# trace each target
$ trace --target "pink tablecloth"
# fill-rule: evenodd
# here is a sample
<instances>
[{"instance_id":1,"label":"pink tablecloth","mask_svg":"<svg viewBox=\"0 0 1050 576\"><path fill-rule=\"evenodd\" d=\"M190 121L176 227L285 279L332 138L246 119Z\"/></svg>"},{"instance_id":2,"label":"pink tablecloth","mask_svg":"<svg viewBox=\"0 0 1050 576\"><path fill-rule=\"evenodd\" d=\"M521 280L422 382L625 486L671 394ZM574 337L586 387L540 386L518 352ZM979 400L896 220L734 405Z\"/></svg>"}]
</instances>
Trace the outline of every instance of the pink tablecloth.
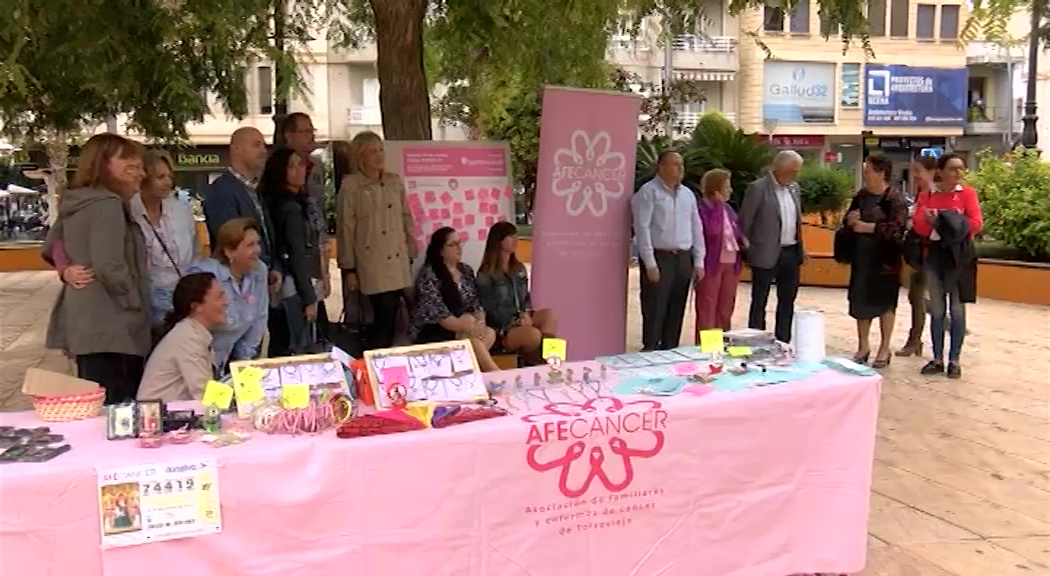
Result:
<instances>
[{"instance_id":1,"label":"pink tablecloth","mask_svg":"<svg viewBox=\"0 0 1050 576\"><path fill-rule=\"evenodd\" d=\"M244 445L217 449L201 444L145 450L128 441L105 441L103 419L52 427L72 439L74 450L47 464L11 464L0 467L0 574L23 576L141 576L145 574L192 574L196 576L300 576L332 573L374 576L554 576L598 574L605 576L782 576L798 572L857 572L864 566L871 473L880 383L878 377L852 378L829 371L808 382L696 398L687 395L634 405L602 399L576 416L540 415L535 426L514 418L385 437L341 440L331 435L298 438L257 436ZM101 551L96 468L218 457L224 532L216 535ZM40 425L30 413L0 415L0 425Z\"/></svg>"}]
</instances>

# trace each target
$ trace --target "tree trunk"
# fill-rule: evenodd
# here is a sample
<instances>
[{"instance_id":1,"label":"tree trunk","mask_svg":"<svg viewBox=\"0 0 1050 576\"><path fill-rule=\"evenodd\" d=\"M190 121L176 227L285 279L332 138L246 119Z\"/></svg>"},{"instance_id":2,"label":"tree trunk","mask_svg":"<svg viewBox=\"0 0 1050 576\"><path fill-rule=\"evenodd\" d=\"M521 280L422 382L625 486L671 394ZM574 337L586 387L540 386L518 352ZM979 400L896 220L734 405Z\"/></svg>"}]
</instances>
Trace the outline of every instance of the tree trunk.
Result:
<instances>
[{"instance_id":1,"label":"tree trunk","mask_svg":"<svg viewBox=\"0 0 1050 576\"><path fill-rule=\"evenodd\" d=\"M428 4L428 0L370 0L375 20L378 77L380 84L379 98L383 122L384 137L389 140L432 140L431 112L428 87L424 68L423 35L424 19Z\"/></svg>"},{"instance_id":2,"label":"tree trunk","mask_svg":"<svg viewBox=\"0 0 1050 576\"><path fill-rule=\"evenodd\" d=\"M47 186L48 225L53 226L57 219L59 201L67 186L67 175L69 151L69 141L68 134L60 131L47 133L43 143L48 159L50 171L45 181Z\"/></svg>"}]
</instances>

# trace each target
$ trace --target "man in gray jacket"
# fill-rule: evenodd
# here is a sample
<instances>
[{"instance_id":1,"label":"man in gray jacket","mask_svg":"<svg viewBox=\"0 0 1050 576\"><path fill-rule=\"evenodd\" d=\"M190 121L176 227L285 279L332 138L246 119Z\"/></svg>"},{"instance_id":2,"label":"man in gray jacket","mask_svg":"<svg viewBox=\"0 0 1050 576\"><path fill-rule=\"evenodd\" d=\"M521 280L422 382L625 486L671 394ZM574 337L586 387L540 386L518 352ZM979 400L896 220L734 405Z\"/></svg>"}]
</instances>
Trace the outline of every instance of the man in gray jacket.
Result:
<instances>
[{"instance_id":1,"label":"man in gray jacket","mask_svg":"<svg viewBox=\"0 0 1050 576\"><path fill-rule=\"evenodd\" d=\"M800 195L796 180L803 164L803 158L794 150L785 150L778 153L768 174L749 185L744 195L740 210L740 223L743 236L750 242L745 257L752 271L751 296L748 325L751 329L766 330L766 309L770 290L773 283L777 285L777 299L774 334L777 340L787 343L791 341L794 306L800 282L800 269L805 257L801 232L802 217Z\"/></svg>"}]
</instances>

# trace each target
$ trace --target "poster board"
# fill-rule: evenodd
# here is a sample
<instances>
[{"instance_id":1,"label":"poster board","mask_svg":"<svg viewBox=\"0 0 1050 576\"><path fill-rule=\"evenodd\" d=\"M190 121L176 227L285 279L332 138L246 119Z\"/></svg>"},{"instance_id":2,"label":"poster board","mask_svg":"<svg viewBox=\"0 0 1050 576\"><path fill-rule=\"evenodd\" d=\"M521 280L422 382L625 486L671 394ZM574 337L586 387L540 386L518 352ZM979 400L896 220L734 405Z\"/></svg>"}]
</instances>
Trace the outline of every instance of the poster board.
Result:
<instances>
[{"instance_id":1,"label":"poster board","mask_svg":"<svg viewBox=\"0 0 1050 576\"><path fill-rule=\"evenodd\" d=\"M238 361L230 363L231 376L235 377L238 372L250 366L256 367L266 372L260 382L267 401L279 401L281 397L281 387L286 384L308 384L311 398L317 398L326 392L331 393L341 393L351 397L350 390L342 363L328 354L315 354L286 357ZM250 416L253 409L252 403L241 402L238 398L237 407L239 416L245 418Z\"/></svg>"},{"instance_id":2,"label":"poster board","mask_svg":"<svg viewBox=\"0 0 1050 576\"><path fill-rule=\"evenodd\" d=\"M374 350L365 352L365 362L377 407L383 409L390 408L392 403L387 390L390 385L398 382L406 387L408 401L459 402L472 402L488 397L488 392L470 340L451 341Z\"/></svg>"},{"instance_id":3,"label":"poster board","mask_svg":"<svg viewBox=\"0 0 1050 576\"><path fill-rule=\"evenodd\" d=\"M510 150L507 142L438 141L387 141L385 145L387 169L401 175L404 181L408 205L414 220L413 238L419 250L418 267L431 235L441 227L448 226L455 228L463 245L463 262L476 269L480 263L489 227L501 220L514 221L514 194Z\"/></svg>"}]
</instances>

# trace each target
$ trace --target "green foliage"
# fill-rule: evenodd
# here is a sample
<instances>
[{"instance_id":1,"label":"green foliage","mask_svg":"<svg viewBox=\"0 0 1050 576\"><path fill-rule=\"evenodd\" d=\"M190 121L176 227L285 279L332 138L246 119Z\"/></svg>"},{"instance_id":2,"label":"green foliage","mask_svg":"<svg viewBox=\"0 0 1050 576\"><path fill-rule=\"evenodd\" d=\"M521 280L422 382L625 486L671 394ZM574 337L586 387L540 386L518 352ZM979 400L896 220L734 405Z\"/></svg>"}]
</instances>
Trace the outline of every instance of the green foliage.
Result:
<instances>
[{"instance_id":1,"label":"green foliage","mask_svg":"<svg viewBox=\"0 0 1050 576\"><path fill-rule=\"evenodd\" d=\"M854 177L848 173L836 167L806 163L803 168L797 180L802 205L801 209L804 214L819 214L824 215L841 211L854 194Z\"/></svg>"},{"instance_id":2,"label":"green foliage","mask_svg":"<svg viewBox=\"0 0 1050 576\"><path fill-rule=\"evenodd\" d=\"M24 138L50 132L73 133L103 122L107 116L127 113L133 128L149 136L168 139L184 137L186 123L201 120L209 110L201 94L212 93L229 114L240 116L247 112L244 68L253 58L289 62L296 42L288 42L289 51L280 52L274 49L271 28L273 0L109 0L105 2L62 2L44 7L34 0L9 0L0 12L0 53L6 56L0 67L0 119L6 132ZM287 34L299 34L307 21L294 18L288 22ZM285 77L279 79L280 90L289 90L295 80Z\"/></svg>"},{"instance_id":3,"label":"green foliage","mask_svg":"<svg viewBox=\"0 0 1050 576\"><path fill-rule=\"evenodd\" d=\"M487 134L489 138L508 142L510 147L516 185L525 193L526 212L531 212L537 183L540 113L540 99L537 92L531 91L517 93L510 99L502 116L488 127Z\"/></svg>"},{"instance_id":4,"label":"green foliage","mask_svg":"<svg viewBox=\"0 0 1050 576\"><path fill-rule=\"evenodd\" d=\"M717 113L708 113L701 117L685 147L684 161L689 180L698 182L703 173L714 168L721 168L731 171L733 195L731 203L737 204L742 198L747 185L760 177L771 162L775 152L773 148L754 134L749 134L737 128L723 116Z\"/></svg>"},{"instance_id":5,"label":"green foliage","mask_svg":"<svg viewBox=\"0 0 1050 576\"><path fill-rule=\"evenodd\" d=\"M999 156L987 151L980 153L979 169L969 175L968 180L978 191L985 223L984 230L986 235L1023 251L1031 257L1044 259L1050 256L1050 169L1050 164L1040 159L1038 152L1018 148L1008 157Z\"/></svg>"},{"instance_id":6,"label":"green foliage","mask_svg":"<svg viewBox=\"0 0 1050 576\"><path fill-rule=\"evenodd\" d=\"M683 184L698 192L700 180L706 171L716 168L729 170L732 175L731 185L734 192L730 202L737 206L748 184L759 178L772 160L775 150L753 134L749 134L737 128L719 113L708 113L701 117L691 138L671 141L665 137L643 138L639 141L636 152L635 190L655 176L658 156L663 150L674 150L682 155L685 166Z\"/></svg>"}]
</instances>

